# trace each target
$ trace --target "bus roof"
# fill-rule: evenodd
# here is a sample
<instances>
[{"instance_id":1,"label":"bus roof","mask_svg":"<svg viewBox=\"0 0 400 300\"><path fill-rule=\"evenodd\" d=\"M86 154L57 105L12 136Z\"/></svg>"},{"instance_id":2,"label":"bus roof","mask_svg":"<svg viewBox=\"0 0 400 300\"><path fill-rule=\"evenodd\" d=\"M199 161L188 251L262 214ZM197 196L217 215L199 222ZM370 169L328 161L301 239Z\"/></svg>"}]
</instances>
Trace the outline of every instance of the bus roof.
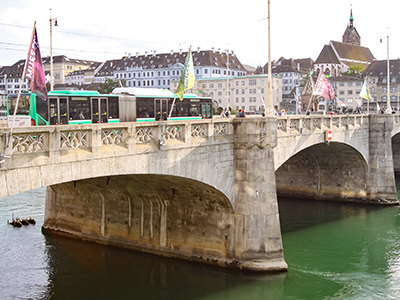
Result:
<instances>
[{"instance_id":1,"label":"bus roof","mask_svg":"<svg viewBox=\"0 0 400 300\"><path fill-rule=\"evenodd\" d=\"M173 97L174 95L171 91L166 89L148 88L143 88L123 87L118 87L120 88L116 88L111 92L114 94L125 94L139 96L146 96L151 97L149 96L156 97Z\"/></svg>"},{"instance_id":2,"label":"bus roof","mask_svg":"<svg viewBox=\"0 0 400 300\"><path fill-rule=\"evenodd\" d=\"M114 95L107 95L101 94L97 91L81 90L78 91L74 90L68 90L64 91L52 91L47 93L48 96L53 96L51 95L57 96L61 95L72 96L88 96L86 97L95 96L116 96Z\"/></svg>"},{"instance_id":3,"label":"bus roof","mask_svg":"<svg viewBox=\"0 0 400 300\"><path fill-rule=\"evenodd\" d=\"M122 94L133 95L137 97L161 97L174 98L174 97L178 98L178 96L170 91L170 90L165 89L149 88L143 88L123 87L118 87L120 88L116 88L111 92L114 94ZM195 94L183 94L184 98L200 98ZM210 98L208 97L200 97L202 98Z\"/></svg>"}]
</instances>

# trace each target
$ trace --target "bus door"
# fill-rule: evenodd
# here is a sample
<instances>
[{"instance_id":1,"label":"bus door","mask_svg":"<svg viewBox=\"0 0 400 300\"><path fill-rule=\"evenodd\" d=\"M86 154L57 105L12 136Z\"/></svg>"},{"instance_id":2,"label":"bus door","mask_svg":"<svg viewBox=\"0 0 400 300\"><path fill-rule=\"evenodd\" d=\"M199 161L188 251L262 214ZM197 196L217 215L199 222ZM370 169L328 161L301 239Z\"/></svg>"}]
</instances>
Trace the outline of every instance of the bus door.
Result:
<instances>
[{"instance_id":1,"label":"bus door","mask_svg":"<svg viewBox=\"0 0 400 300\"><path fill-rule=\"evenodd\" d=\"M50 125L64 125L68 124L68 103L67 98L49 98L50 112Z\"/></svg>"},{"instance_id":2,"label":"bus door","mask_svg":"<svg viewBox=\"0 0 400 300\"><path fill-rule=\"evenodd\" d=\"M211 118L212 116L212 104L201 104L201 108L202 118Z\"/></svg>"},{"instance_id":3,"label":"bus door","mask_svg":"<svg viewBox=\"0 0 400 300\"><path fill-rule=\"evenodd\" d=\"M107 98L91 98L92 118L92 123L107 123L108 121L108 111Z\"/></svg>"},{"instance_id":4,"label":"bus door","mask_svg":"<svg viewBox=\"0 0 400 300\"><path fill-rule=\"evenodd\" d=\"M168 99L162 98L158 99L155 99L155 119L156 121L161 120L167 120L168 116Z\"/></svg>"}]
</instances>

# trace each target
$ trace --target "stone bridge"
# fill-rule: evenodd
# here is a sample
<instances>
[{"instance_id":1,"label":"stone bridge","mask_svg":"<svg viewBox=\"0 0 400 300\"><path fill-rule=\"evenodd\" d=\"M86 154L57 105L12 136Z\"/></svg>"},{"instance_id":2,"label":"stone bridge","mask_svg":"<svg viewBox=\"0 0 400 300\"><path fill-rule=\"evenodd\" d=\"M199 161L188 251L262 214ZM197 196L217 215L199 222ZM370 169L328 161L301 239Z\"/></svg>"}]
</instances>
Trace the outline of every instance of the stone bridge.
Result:
<instances>
[{"instance_id":1,"label":"stone bridge","mask_svg":"<svg viewBox=\"0 0 400 300\"><path fill-rule=\"evenodd\" d=\"M400 130L398 115L342 115L336 116L294 116L275 118L242 118L203 120L192 122L161 122L15 128L11 138L6 129L1 133L0 148L2 156L0 172L0 198L39 187L47 187L45 222L42 228L47 232L69 235L86 240L129 248L166 256L208 263L221 266L259 271L281 271L287 268L283 255L279 218L277 195L313 198L320 200L340 200L392 205L398 203L394 175L399 168L400 140L396 135Z\"/></svg>"}]
</instances>

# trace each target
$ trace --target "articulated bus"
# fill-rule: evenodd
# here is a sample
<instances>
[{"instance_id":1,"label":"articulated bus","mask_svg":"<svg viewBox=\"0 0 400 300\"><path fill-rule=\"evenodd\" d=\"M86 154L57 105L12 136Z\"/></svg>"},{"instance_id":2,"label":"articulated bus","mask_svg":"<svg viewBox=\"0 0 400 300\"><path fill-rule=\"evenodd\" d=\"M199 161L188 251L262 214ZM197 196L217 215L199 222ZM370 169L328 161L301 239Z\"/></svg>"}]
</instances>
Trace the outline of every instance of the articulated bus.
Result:
<instances>
[{"instance_id":1,"label":"articulated bus","mask_svg":"<svg viewBox=\"0 0 400 300\"><path fill-rule=\"evenodd\" d=\"M31 120L31 125L57 125L103 123L110 123L140 121L173 120L199 119L212 118L212 102L211 98L205 97L199 97L195 95L185 94L182 102L177 97L173 106L174 95L171 91L167 90L147 88L115 88L112 94L101 94L96 91L52 91L48 93L47 101L43 101L33 93L21 93L16 114L18 116L30 116ZM13 115L17 98L17 94L10 94L7 98L7 115ZM171 118L169 116L172 107Z\"/></svg>"},{"instance_id":2,"label":"articulated bus","mask_svg":"<svg viewBox=\"0 0 400 300\"><path fill-rule=\"evenodd\" d=\"M29 115L31 118L31 125L56 125L79 124L102 123L112 123L119 122L119 97L116 95L103 95L95 91L50 91L48 95L47 101L43 101L33 93L21 93L16 115ZM17 94L10 94L7 98L7 115L13 115L17 99Z\"/></svg>"},{"instance_id":3,"label":"articulated bus","mask_svg":"<svg viewBox=\"0 0 400 300\"><path fill-rule=\"evenodd\" d=\"M147 121L172 120L187 120L212 118L213 114L212 103L212 99L208 97L202 97L192 94L185 94L182 101L169 90L165 89L145 88L132 88L127 87L123 88L115 88L112 93L120 96L120 115L121 121Z\"/></svg>"}]
</instances>

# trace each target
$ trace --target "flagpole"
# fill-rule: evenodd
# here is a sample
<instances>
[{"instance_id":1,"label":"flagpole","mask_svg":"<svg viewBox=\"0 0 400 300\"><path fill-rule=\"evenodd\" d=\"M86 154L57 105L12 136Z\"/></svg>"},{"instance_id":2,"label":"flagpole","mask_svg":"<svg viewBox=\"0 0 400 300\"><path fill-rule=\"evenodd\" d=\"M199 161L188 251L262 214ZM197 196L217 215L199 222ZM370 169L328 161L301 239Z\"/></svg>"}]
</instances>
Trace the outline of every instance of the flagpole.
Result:
<instances>
[{"instance_id":1,"label":"flagpole","mask_svg":"<svg viewBox=\"0 0 400 300\"><path fill-rule=\"evenodd\" d=\"M176 99L176 94L175 92L173 102L169 113L168 120L171 116L172 112Z\"/></svg>"},{"instance_id":2,"label":"flagpole","mask_svg":"<svg viewBox=\"0 0 400 300\"><path fill-rule=\"evenodd\" d=\"M307 107L306 114L308 110L309 110L311 102L313 101L314 91L315 87L314 83L312 79L312 75L310 75L310 79L312 87L312 91L311 96ZM321 71L320 72L321 74Z\"/></svg>"},{"instance_id":3,"label":"flagpole","mask_svg":"<svg viewBox=\"0 0 400 300\"><path fill-rule=\"evenodd\" d=\"M27 66L29 58L30 52L29 50L34 36L36 24L36 21L34 21L34 24L31 36L26 60L24 66L20 84L19 87L17 98L14 110L12 122L9 134L9 138L6 148L7 146L6 151L7 155L11 155L12 153L12 135L15 119L18 106L20 98L22 87L23 82L25 78Z\"/></svg>"},{"instance_id":4,"label":"flagpole","mask_svg":"<svg viewBox=\"0 0 400 300\"><path fill-rule=\"evenodd\" d=\"M175 93L174 98L168 118L170 118L172 114L172 112L176 99L179 89L179 97L182 102L183 98L183 95L185 90L187 90L191 88L193 88L195 79L194 74L193 57L191 51L191 47L190 45L189 49L185 63L178 86Z\"/></svg>"}]
</instances>

